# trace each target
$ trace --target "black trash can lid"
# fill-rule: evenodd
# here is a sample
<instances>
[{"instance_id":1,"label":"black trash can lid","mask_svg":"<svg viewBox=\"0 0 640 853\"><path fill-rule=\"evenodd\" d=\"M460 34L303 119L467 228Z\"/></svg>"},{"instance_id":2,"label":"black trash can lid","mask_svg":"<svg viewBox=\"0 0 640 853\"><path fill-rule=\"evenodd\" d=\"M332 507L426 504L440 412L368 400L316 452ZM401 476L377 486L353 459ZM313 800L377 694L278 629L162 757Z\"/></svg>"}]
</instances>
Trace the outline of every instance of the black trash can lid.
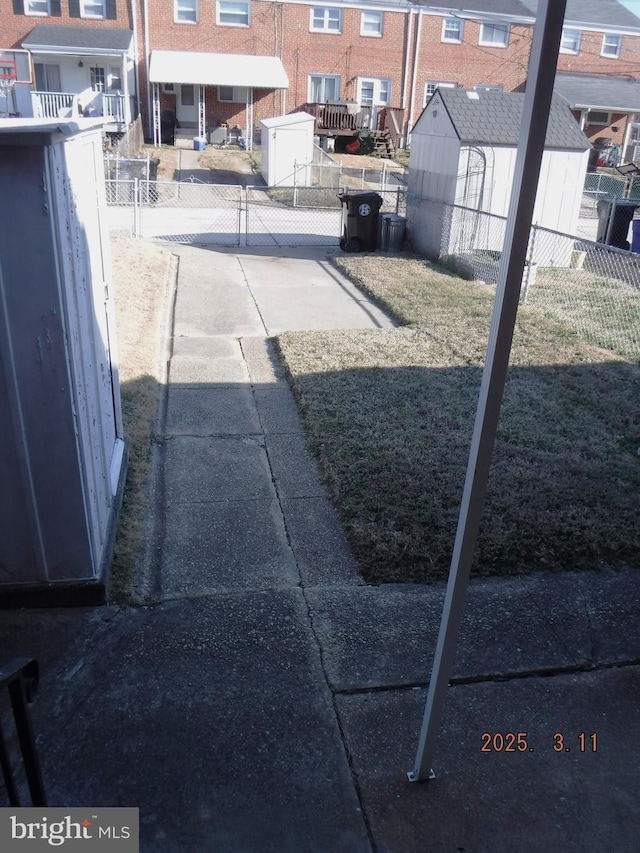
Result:
<instances>
[{"instance_id":1,"label":"black trash can lid","mask_svg":"<svg viewBox=\"0 0 640 853\"><path fill-rule=\"evenodd\" d=\"M339 193L338 196L341 199L357 198L359 200L364 201L370 199L378 199L382 201L382 196L378 193L371 191L359 191L355 192L349 192Z\"/></svg>"}]
</instances>

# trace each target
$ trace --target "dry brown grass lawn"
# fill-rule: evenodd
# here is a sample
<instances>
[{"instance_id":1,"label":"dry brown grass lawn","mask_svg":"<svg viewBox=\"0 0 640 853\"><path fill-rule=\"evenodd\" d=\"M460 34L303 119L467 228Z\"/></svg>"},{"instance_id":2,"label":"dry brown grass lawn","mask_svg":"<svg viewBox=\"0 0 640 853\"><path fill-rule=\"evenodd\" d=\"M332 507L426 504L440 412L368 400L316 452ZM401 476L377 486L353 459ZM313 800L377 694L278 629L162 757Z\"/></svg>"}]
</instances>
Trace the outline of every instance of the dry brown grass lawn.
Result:
<instances>
[{"instance_id":1,"label":"dry brown grass lawn","mask_svg":"<svg viewBox=\"0 0 640 853\"><path fill-rule=\"evenodd\" d=\"M406 325L391 331L311 332L282 334L277 340L302 410L309 439L339 510L365 578L372 582L423 581L446 577L452 549L492 309L493 290L478 283L467 282L418 258L379 256L341 256L335 261L358 285ZM639 562L640 546L640 464L639 365L581 341L570 328L530 309L520 309L492 472L474 569L475 574L511 574L541 569L566 570Z\"/></svg>"},{"instance_id":2,"label":"dry brown grass lawn","mask_svg":"<svg viewBox=\"0 0 640 853\"><path fill-rule=\"evenodd\" d=\"M129 451L129 464L112 568L110 593L116 600L125 601L130 594L130 586L141 547L145 493L148 483L150 453L154 425L158 409L162 371L163 334L170 291L171 254L166 250L138 240L114 238L112 244L113 299L115 308L124 431Z\"/></svg>"}]
</instances>

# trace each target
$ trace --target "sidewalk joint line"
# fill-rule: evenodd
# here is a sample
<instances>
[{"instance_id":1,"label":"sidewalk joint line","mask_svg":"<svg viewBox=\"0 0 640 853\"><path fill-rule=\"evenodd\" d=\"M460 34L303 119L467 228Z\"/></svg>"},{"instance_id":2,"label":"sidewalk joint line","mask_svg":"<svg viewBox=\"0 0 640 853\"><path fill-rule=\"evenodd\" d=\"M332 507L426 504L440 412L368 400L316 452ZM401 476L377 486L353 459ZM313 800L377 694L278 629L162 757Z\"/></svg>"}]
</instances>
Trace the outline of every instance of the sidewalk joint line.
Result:
<instances>
[{"instance_id":1,"label":"sidewalk joint line","mask_svg":"<svg viewBox=\"0 0 640 853\"><path fill-rule=\"evenodd\" d=\"M284 528L286 540L296 567L298 575L298 583L306 609L310 632L317 648L320 667L324 678L346 760L351 775L352 783L372 853L377 853L377 846L369 819L366 810L363 796L346 736L339 713L334 693L332 689L321 641L315 627L312 609L307 593L299 562L293 547L283 503L285 496L281 496L278 484L274 473L268 443L265 439L264 448ZM257 390L255 384L251 381L251 387L253 398L261 428L265 429L261 412L256 400ZM243 356L246 360L242 337L238 339ZM269 347L268 336L264 344Z\"/></svg>"},{"instance_id":2,"label":"sidewalk joint line","mask_svg":"<svg viewBox=\"0 0 640 853\"><path fill-rule=\"evenodd\" d=\"M602 662L597 664L586 662L566 666L536 669L519 672L503 673L490 673L479 675L462 676L452 677L450 681L450 687L457 687L475 684L492 683L509 683L513 681L540 678L549 678L566 675L585 673L596 673L613 669L628 668L640 666L640 658L627 660ZM365 695L370 694L402 691L406 692L418 689L427 689L429 685L429 680L406 682L396 684L374 685L367 687L358 687L332 688L335 696Z\"/></svg>"}]
</instances>

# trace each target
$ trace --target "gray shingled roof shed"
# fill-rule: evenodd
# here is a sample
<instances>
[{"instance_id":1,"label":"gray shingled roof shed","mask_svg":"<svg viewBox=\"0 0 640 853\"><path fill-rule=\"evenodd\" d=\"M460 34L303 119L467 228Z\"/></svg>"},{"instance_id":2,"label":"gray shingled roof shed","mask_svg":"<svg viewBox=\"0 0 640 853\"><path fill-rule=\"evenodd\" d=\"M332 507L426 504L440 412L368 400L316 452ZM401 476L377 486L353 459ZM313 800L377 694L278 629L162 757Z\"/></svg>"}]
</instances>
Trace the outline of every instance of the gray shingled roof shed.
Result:
<instances>
[{"instance_id":1,"label":"gray shingled roof shed","mask_svg":"<svg viewBox=\"0 0 640 853\"><path fill-rule=\"evenodd\" d=\"M503 217L507 215L514 175L524 97L521 93L481 92L445 88L435 91L412 130L409 184L417 197ZM551 230L573 235L576 231L590 145L565 101L555 95L551 107L534 217L534 221ZM409 224L414 242L429 254L452 254L460 248L451 244L457 239L455 228L440 225L443 214L423 220L424 204L409 205ZM483 228L473 229L474 238L482 239ZM488 249L492 247L488 244L472 248Z\"/></svg>"},{"instance_id":2,"label":"gray shingled roof shed","mask_svg":"<svg viewBox=\"0 0 640 853\"><path fill-rule=\"evenodd\" d=\"M441 89L440 96L458 137L461 142L477 144L517 146L524 100L524 93L486 92L468 92L463 89ZM589 147L589 143L564 101L554 96L550 113L545 148L583 151ZM418 130L423 115L428 114L430 101L415 126Z\"/></svg>"}]
</instances>

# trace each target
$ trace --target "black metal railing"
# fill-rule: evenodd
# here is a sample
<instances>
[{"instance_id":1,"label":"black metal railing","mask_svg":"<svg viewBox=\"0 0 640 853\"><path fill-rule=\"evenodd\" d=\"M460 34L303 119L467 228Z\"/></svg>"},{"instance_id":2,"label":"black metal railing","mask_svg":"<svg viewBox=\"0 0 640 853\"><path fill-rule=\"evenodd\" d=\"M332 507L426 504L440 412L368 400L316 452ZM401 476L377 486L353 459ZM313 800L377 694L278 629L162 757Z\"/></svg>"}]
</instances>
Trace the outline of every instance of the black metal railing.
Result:
<instances>
[{"instance_id":1,"label":"black metal railing","mask_svg":"<svg viewBox=\"0 0 640 853\"><path fill-rule=\"evenodd\" d=\"M0 688L8 688L17 737L32 804L37 807L46 806L46 795L28 705L33 701L39 678L38 660L26 658L17 658L0 668ZM0 764L10 806L21 806L15 772L11 760L10 753L5 733L0 720Z\"/></svg>"}]
</instances>

